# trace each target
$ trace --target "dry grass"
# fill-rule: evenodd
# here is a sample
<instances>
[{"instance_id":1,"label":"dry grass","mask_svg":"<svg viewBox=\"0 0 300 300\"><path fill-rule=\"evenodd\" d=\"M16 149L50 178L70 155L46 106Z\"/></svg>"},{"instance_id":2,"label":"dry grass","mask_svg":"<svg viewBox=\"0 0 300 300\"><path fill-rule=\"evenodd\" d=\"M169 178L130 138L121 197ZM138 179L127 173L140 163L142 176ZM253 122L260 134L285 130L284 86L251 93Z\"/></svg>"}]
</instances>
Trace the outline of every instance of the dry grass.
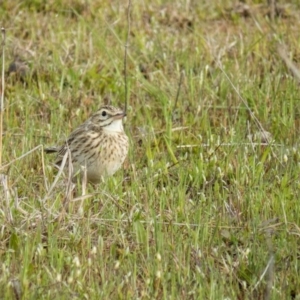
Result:
<instances>
[{"instance_id":1,"label":"dry grass","mask_svg":"<svg viewBox=\"0 0 300 300\"><path fill-rule=\"evenodd\" d=\"M0 254L1 260L0 290L2 299L299 299L299 192L299 80L290 71L291 67L299 70L300 8L298 1L288 3L272 1L270 6L260 1L249 1L245 4L232 1L133 1L127 62L128 110L126 129L131 141L130 153L123 170L97 187L83 186L78 182L75 187L52 167L52 158L43 154L43 147L64 138L104 102L124 107L124 47L127 35L127 3L119 1L4 1L0 9L2 24L7 30L5 104L0 208L1 228ZM277 52L282 44L286 52Z\"/></svg>"}]
</instances>

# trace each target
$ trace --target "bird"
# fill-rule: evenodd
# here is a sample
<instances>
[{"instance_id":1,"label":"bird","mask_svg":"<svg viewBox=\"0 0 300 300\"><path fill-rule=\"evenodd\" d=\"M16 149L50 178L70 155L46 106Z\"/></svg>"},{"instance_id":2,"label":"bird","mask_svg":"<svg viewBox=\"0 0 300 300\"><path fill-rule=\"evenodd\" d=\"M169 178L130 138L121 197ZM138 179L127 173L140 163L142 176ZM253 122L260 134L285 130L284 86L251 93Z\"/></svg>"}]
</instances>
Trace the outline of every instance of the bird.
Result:
<instances>
[{"instance_id":1,"label":"bird","mask_svg":"<svg viewBox=\"0 0 300 300\"><path fill-rule=\"evenodd\" d=\"M103 105L83 123L72 132L61 146L57 146L45 148L45 153L56 153L55 167L61 168L62 163L65 155L69 155L64 166L66 173L70 166L69 156L71 159L73 181L78 173L82 177L86 174L87 181L93 184L101 182L103 178L113 175L122 165L128 153L129 147L129 142L128 137L124 131L123 124L123 119L126 115L125 111L110 105Z\"/></svg>"}]
</instances>

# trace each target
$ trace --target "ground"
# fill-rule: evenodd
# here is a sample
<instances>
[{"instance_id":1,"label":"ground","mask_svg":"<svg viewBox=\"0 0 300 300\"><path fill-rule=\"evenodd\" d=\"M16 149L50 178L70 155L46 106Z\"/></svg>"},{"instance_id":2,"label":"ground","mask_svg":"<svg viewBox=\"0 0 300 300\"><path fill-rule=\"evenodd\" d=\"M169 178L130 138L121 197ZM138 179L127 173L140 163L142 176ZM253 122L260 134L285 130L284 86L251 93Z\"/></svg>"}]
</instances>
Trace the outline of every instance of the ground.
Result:
<instances>
[{"instance_id":1,"label":"ground","mask_svg":"<svg viewBox=\"0 0 300 300\"><path fill-rule=\"evenodd\" d=\"M0 219L0 259L1 263L0 292L2 299L300 299L299 237L300 233L299 177L300 163L299 141L300 107L299 103L300 15L300 1L268 1L253 0L169 1L163 0L133 1L127 18L128 1L97 0L93 1L68 0L26 1L1 1L1 25L6 29L5 58L1 60L5 73L3 124ZM122 169L99 185L85 187L78 181L73 192L68 181L62 174L58 179L53 156L44 154L43 148L62 142L71 131L87 119L101 104L108 103L121 107L125 107L124 64L126 40L128 44L126 77L127 81L128 110L125 129L130 139L129 155Z\"/></svg>"}]
</instances>

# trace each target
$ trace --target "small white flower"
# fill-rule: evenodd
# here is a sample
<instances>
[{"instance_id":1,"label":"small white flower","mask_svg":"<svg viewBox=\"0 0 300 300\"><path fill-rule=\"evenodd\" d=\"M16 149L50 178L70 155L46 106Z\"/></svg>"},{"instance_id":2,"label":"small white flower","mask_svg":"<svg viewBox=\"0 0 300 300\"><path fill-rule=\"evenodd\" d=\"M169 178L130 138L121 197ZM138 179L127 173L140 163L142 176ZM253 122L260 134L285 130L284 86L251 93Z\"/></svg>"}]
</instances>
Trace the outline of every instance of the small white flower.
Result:
<instances>
[{"instance_id":1,"label":"small white flower","mask_svg":"<svg viewBox=\"0 0 300 300\"><path fill-rule=\"evenodd\" d=\"M73 260L73 264L74 263L76 267L80 267L80 261L78 257L79 256L75 256Z\"/></svg>"},{"instance_id":2,"label":"small white flower","mask_svg":"<svg viewBox=\"0 0 300 300\"><path fill-rule=\"evenodd\" d=\"M118 269L120 265L120 261L116 261L115 264L114 269L117 270Z\"/></svg>"},{"instance_id":3,"label":"small white flower","mask_svg":"<svg viewBox=\"0 0 300 300\"><path fill-rule=\"evenodd\" d=\"M161 256L159 252L156 254L156 259L159 261L161 261Z\"/></svg>"},{"instance_id":4,"label":"small white flower","mask_svg":"<svg viewBox=\"0 0 300 300\"><path fill-rule=\"evenodd\" d=\"M95 246L94 245L91 251L91 254L95 255L97 252L97 247Z\"/></svg>"}]
</instances>

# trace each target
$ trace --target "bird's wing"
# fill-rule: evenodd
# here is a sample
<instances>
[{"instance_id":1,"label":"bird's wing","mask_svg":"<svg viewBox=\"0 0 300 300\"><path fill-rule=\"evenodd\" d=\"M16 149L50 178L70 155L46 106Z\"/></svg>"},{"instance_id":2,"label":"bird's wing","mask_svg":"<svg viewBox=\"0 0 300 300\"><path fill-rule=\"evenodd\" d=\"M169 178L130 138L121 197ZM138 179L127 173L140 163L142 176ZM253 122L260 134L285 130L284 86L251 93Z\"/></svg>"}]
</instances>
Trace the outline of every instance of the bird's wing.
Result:
<instances>
[{"instance_id":1,"label":"bird's wing","mask_svg":"<svg viewBox=\"0 0 300 300\"><path fill-rule=\"evenodd\" d=\"M89 120L88 120L72 132L63 145L57 151L59 156L64 156L67 150L70 149L72 154L72 152L75 152L74 149L80 149L81 145L85 145L89 140L92 135L100 133L103 130L100 126L93 123Z\"/></svg>"},{"instance_id":2,"label":"bird's wing","mask_svg":"<svg viewBox=\"0 0 300 300\"><path fill-rule=\"evenodd\" d=\"M86 132L86 128L82 127L79 127L73 131L62 146L58 149L58 156L64 156L68 149L72 150L71 149L78 143L82 143L85 142L88 137L87 136L85 133Z\"/></svg>"}]
</instances>

